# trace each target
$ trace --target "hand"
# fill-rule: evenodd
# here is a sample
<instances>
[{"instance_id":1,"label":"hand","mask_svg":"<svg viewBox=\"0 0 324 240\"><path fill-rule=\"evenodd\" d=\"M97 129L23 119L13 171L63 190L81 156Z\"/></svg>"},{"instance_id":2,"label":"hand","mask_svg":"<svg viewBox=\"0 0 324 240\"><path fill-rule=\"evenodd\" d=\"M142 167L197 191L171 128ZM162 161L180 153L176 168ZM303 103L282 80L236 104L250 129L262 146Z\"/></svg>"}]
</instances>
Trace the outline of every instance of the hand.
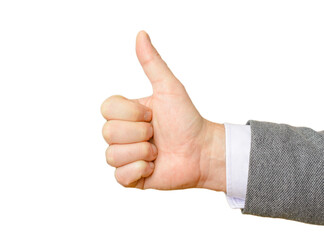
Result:
<instances>
[{"instance_id":1,"label":"hand","mask_svg":"<svg viewBox=\"0 0 324 240\"><path fill-rule=\"evenodd\" d=\"M134 100L130 100L120 96L113 96L107 99L101 106L101 112L107 121L103 128L103 135L109 146L106 152L107 163L116 168L115 175L118 182L126 187L134 187L142 189L151 188L165 190L200 187L225 192L226 188L225 151L225 136L224 125L210 122L202 118L191 101L184 87L173 74L152 45L149 37L146 32L140 31L136 40L136 51L138 59L153 88L153 94L148 97Z\"/></svg>"}]
</instances>

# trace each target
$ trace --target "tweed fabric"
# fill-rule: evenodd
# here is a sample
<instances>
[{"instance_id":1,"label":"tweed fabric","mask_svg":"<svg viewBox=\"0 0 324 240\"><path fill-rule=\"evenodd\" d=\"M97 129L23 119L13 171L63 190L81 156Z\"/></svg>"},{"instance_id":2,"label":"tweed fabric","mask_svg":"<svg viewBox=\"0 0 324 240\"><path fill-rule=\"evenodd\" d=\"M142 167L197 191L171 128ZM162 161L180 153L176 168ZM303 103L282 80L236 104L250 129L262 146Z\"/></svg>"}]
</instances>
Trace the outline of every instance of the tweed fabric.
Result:
<instances>
[{"instance_id":1,"label":"tweed fabric","mask_svg":"<svg viewBox=\"0 0 324 240\"><path fill-rule=\"evenodd\" d=\"M324 225L324 131L318 132L306 127L296 127L285 124L281 124L249 120L246 124L251 126L251 147L247 191L244 209L241 210L243 214L249 214L268 217L281 218L304 222L313 224Z\"/></svg>"}]
</instances>

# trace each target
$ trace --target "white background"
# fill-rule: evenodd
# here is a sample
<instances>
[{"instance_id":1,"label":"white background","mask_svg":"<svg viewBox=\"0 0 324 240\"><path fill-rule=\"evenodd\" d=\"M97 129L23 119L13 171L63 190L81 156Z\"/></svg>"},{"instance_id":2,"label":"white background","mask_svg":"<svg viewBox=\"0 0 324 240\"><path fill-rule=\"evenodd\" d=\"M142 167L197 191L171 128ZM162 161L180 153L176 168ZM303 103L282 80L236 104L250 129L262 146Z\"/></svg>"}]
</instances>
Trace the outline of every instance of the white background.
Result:
<instances>
[{"instance_id":1,"label":"white background","mask_svg":"<svg viewBox=\"0 0 324 240\"><path fill-rule=\"evenodd\" d=\"M316 130L324 130L323 103L324 57L324 6L322 1L158 1L73 1L69 0L43 1L27 1L1 0L0 5L0 239L219 239L224 238L275 239L279 238L312 239L323 235L323 227L283 220L244 215L238 210L230 209L223 194L207 190L195 189L176 191L165 191L126 189L115 183L113 169L106 164L104 154L106 145L100 132L104 121L100 114L100 106L103 100L112 94L120 94L130 98L144 97L151 94L151 86L137 61L135 51L135 39L137 32L143 29L149 33L154 44L175 74L183 83L202 116L212 121L222 123L226 122L244 124L250 119L310 127Z\"/></svg>"}]
</instances>

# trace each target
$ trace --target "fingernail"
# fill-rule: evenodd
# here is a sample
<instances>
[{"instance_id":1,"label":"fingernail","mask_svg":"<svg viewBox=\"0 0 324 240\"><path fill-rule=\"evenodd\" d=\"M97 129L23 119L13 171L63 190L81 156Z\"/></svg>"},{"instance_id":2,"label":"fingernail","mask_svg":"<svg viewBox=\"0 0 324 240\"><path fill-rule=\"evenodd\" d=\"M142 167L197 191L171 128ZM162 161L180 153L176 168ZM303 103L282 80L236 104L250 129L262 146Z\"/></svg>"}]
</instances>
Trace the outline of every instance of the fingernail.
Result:
<instances>
[{"instance_id":1,"label":"fingernail","mask_svg":"<svg viewBox=\"0 0 324 240\"><path fill-rule=\"evenodd\" d=\"M157 147L153 144L152 143L152 148L153 154L155 157L158 153Z\"/></svg>"},{"instance_id":2,"label":"fingernail","mask_svg":"<svg viewBox=\"0 0 324 240\"><path fill-rule=\"evenodd\" d=\"M146 111L144 115L144 120L146 121L150 121L151 119L151 114L152 116L151 111Z\"/></svg>"}]
</instances>

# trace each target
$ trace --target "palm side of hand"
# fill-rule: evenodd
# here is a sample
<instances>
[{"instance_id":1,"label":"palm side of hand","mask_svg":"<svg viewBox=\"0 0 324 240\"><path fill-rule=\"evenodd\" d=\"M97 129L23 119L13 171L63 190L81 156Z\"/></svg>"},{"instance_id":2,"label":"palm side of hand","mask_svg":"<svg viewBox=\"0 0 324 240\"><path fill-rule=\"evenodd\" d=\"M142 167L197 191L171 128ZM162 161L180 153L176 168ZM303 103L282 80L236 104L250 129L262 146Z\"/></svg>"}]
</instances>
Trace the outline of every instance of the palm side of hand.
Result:
<instances>
[{"instance_id":1,"label":"palm side of hand","mask_svg":"<svg viewBox=\"0 0 324 240\"><path fill-rule=\"evenodd\" d=\"M179 189L183 188L196 187L201 176L200 169L201 146L202 144L204 119L200 115L192 103L183 86L179 84L174 93L155 93L150 97L140 101L143 104L152 109L153 115L152 123L154 130L154 135L151 141L158 147L158 155L155 161L155 169L152 175L139 182L138 186L142 188L169 189Z\"/></svg>"}]
</instances>

